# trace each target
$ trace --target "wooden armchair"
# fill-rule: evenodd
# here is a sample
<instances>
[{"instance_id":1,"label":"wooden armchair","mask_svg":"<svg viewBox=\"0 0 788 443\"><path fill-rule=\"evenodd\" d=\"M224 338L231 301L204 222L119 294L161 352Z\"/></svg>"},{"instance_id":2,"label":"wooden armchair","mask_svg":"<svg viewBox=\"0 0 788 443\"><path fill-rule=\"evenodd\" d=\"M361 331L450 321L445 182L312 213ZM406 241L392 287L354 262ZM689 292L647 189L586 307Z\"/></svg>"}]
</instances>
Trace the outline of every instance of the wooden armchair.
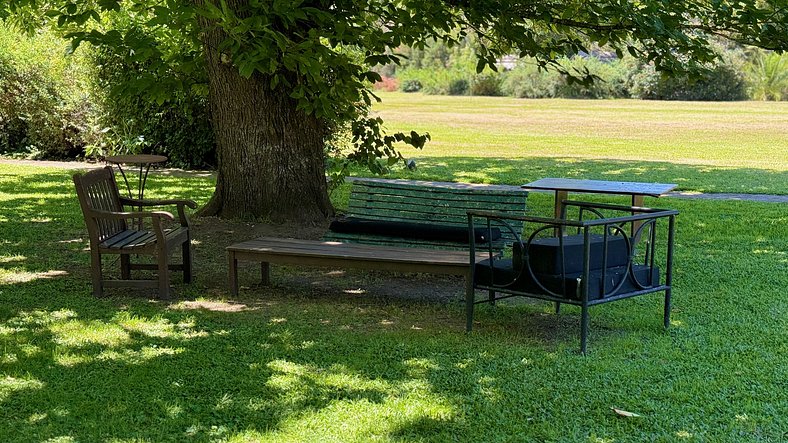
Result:
<instances>
[{"instance_id":1,"label":"wooden armchair","mask_svg":"<svg viewBox=\"0 0 788 443\"><path fill-rule=\"evenodd\" d=\"M72 176L90 239L91 271L94 296L103 296L103 287L156 287L160 298L170 298L169 270L182 270L184 282L189 283L192 279L192 265L190 224L184 207L196 208L196 203L190 200L137 200L121 196L111 167L107 167ZM101 259L104 254L120 255L121 280L105 280L102 275L102 264ZM124 211L124 206L138 208L177 204L179 227L165 228L163 221L176 221L172 213L161 211ZM131 270L158 270L158 280L147 280L131 279ZM131 254L140 255L150 255L156 258L156 264L131 263ZM182 264L168 264L169 257L178 245L182 248ZM148 223L151 229L145 229Z\"/></svg>"}]
</instances>

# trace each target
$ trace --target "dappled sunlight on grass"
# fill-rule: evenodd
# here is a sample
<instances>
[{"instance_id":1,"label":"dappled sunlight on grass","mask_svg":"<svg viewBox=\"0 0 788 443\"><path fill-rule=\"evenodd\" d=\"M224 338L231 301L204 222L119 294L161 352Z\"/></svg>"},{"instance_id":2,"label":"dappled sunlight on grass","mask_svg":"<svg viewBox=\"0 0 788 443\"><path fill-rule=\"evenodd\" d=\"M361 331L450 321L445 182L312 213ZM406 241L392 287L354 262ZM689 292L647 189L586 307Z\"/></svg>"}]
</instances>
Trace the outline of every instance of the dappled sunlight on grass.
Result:
<instances>
[{"instance_id":1,"label":"dappled sunlight on grass","mask_svg":"<svg viewBox=\"0 0 788 443\"><path fill-rule=\"evenodd\" d=\"M17 254L13 255L6 255L0 256L0 264L11 263L16 263L21 262L27 260L27 257L23 255Z\"/></svg>"},{"instance_id":2,"label":"dappled sunlight on grass","mask_svg":"<svg viewBox=\"0 0 788 443\"><path fill-rule=\"evenodd\" d=\"M298 441L313 441L317 439L343 439L343 436L355 435L354 439L386 439L401 433L409 434L418 423L432 422L434 426L454 419L458 412L445 398L432 392L432 385L424 378L409 378L396 382L367 378L341 364L335 364L328 368L323 368L276 359L267 365L274 371L267 384L286 395L288 405L295 406L302 402L326 402L318 409L309 408L306 414L295 414L292 418L284 420L279 430L271 433L251 432L235 434L229 441L242 441L249 438L275 441L287 435L295 435ZM408 366L423 366L424 361L413 361Z\"/></svg>"},{"instance_id":3,"label":"dappled sunlight on grass","mask_svg":"<svg viewBox=\"0 0 788 443\"><path fill-rule=\"evenodd\" d=\"M60 277L67 276L69 272L62 270L53 270L41 272L29 272L11 268L13 269L0 269L0 285L5 285L30 282L35 280L44 279L50 279Z\"/></svg>"},{"instance_id":4,"label":"dappled sunlight on grass","mask_svg":"<svg viewBox=\"0 0 788 443\"><path fill-rule=\"evenodd\" d=\"M556 316L550 303L502 303L496 306L480 305L473 334L463 333L462 281L438 277L275 266L270 287L252 287L231 298L225 282L225 232L245 233L245 224L217 223L218 238L199 236L196 284L178 287L175 302L148 300L149 293L118 291L108 298L92 298L83 221L66 171L0 167L0 203L6 222L0 224L0 273L19 274L66 270L68 275L0 285L0 440L43 441L60 438L76 441L447 441L456 440L593 441L692 440L715 441L782 441L786 422L778 413L783 402L786 301L779 291L788 285L784 271L788 221L783 206L745 202L648 199L646 204L679 209L672 327L663 330L661 297L645 297L592 308L592 351L586 358L576 354L580 311L567 306ZM550 175L684 183L693 190L785 188L786 173L759 169L708 169L658 162L445 155L420 159L418 170L396 173L414 179L483 181L516 185ZM203 202L210 196L211 179L171 175L151 181L151 197L192 195ZM552 209L552 194L530 193L527 203L531 214L545 214ZM643 415L636 420L619 419L610 410L611 404ZM430 294L422 300L405 298L418 289ZM32 190L36 180L55 187ZM248 270L250 280L259 276L258 266ZM437 301L433 292L451 293ZM18 198L16 191L31 196L28 201Z\"/></svg>"},{"instance_id":5,"label":"dappled sunlight on grass","mask_svg":"<svg viewBox=\"0 0 788 443\"><path fill-rule=\"evenodd\" d=\"M17 349L27 357L43 352L38 346L32 349L24 335L16 335L24 332L36 334L46 333L53 345L52 358L55 363L62 366L71 366L103 361L119 361L129 364L139 364L154 358L166 355L171 356L182 352L183 348L139 343L136 337L185 340L207 336L207 332L196 330L194 320L187 318L176 324L159 316L147 319L121 311L108 321L98 320L80 320L76 312L69 310L22 312L7 321L7 325L0 325L0 336L6 336ZM15 353L4 355L3 361L14 362L19 358Z\"/></svg>"},{"instance_id":6,"label":"dappled sunlight on grass","mask_svg":"<svg viewBox=\"0 0 788 443\"><path fill-rule=\"evenodd\" d=\"M116 324L107 323L100 321L82 321L74 319L59 323L53 324L49 329L53 336L53 341L58 344L72 348L79 348L94 345L98 345L111 348L123 345L129 344L131 340L129 333L120 326Z\"/></svg>"},{"instance_id":7,"label":"dappled sunlight on grass","mask_svg":"<svg viewBox=\"0 0 788 443\"><path fill-rule=\"evenodd\" d=\"M10 376L0 377L0 402L4 401L8 395L16 391L39 389L42 389L45 385L43 382L34 378L19 378Z\"/></svg>"},{"instance_id":8,"label":"dappled sunlight on grass","mask_svg":"<svg viewBox=\"0 0 788 443\"><path fill-rule=\"evenodd\" d=\"M187 300L176 303L170 306L171 309L180 310L203 310L219 312L240 312L259 309L259 308L249 306L243 303L231 302L206 299L199 299L197 300Z\"/></svg>"},{"instance_id":9,"label":"dappled sunlight on grass","mask_svg":"<svg viewBox=\"0 0 788 443\"><path fill-rule=\"evenodd\" d=\"M198 337L205 337L208 332L195 329L196 325L194 318L189 317L182 320L176 324L171 323L168 319L158 316L151 318L143 318L123 312L115 316L112 322L115 322L127 331L143 335L148 337L165 338L188 339Z\"/></svg>"},{"instance_id":10,"label":"dappled sunlight on grass","mask_svg":"<svg viewBox=\"0 0 788 443\"><path fill-rule=\"evenodd\" d=\"M408 371L408 375L411 377L423 377L427 375L429 371L432 371L440 369L440 367L435 361L431 359L419 358L412 358L405 361L404 364Z\"/></svg>"},{"instance_id":11,"label":"dappled sunlight on grass","mask_svg":"<svg viewBox=\"0 0 788 443\"><path fill-rule=\"evenodd\" d=\"M94 357L96 361L109 360L122 362L126 364L141 364L152 359L164 356L173 356L178 354L184 352L184 348L160 347L156 345L144 346L137 350L131 349L126 349L116 350L112 349L103 351Z\"/></svg>"}]
</instances>

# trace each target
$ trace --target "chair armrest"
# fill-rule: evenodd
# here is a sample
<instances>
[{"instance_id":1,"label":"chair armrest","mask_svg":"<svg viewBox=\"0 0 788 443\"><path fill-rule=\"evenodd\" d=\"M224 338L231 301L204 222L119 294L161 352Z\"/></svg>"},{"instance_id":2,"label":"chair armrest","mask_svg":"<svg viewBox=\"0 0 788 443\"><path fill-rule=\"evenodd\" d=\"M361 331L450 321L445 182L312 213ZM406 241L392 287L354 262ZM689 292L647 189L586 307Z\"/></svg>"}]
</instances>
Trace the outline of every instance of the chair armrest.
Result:
<instances>
[{"instance_id":1,"label":"chair armrest","mask_svg":"<svg viewBox=\"0 0 788 443\"><path fill-rule=\"evenodd\" d=\"M153 206L176 205L178 210L179 221L182 227L190 227L190 222L185 210L186 205L187 206L192 209L196 209L197 205L193 200L183 199L153 200L143 200L124 197L120 197L120 201L123 205L144 207L145 206Z\"/></svg>"},{"instance_id":2,"label":"chair armrest","mask_svg":"<svg viewBox=\"0 0 788 443\"><path fill-rule=\"evenodd\" d=\"M140 207L153 206L163 206L170 205L187 206L192 209L196 209L197 205L193 200L185 199L150 200L146 199L146 200L135 199L126 197L120 197L120 200L123 205Z\"/></svg>"}]
</instances>

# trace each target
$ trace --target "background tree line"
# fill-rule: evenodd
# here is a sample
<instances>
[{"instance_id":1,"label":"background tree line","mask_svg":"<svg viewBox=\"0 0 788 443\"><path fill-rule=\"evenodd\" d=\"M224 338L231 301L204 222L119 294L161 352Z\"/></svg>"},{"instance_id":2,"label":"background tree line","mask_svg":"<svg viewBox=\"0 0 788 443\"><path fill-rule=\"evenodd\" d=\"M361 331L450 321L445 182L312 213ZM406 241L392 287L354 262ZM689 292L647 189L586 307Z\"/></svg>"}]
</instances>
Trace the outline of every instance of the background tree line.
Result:
<instances>
[{"instance_id":1,"label":"background tree line","mask_svg":"<svg viewBox=\"0 0 788 443\"><path fill-rule=\"evenodd\" d=\"M192 86L146 95L132 92L131 86L147 73L146 67L120 52L84 47L70 54L68 42L46 31L29 36L0 26L0 154L47 159L99 158L112 153L152 152L168 155L171 165L186 168L210 168L216 165L215 143L210 123L205 73L198 70L193 73ZM404 47L398 49L404 56L400 65L390 64L377 68L383 79L375 88L387 90L445 95L509 96L523 98L636 98L662 100L788 100L788 55L718 43L714 46L722 56L711 69L699 78L664 77L651 66L632 58L618 59L613 52L597 49L586 55L560 59L560 63L571 73L589 72L598 79L592 85L572 80L556 71L540 69L533 59L512 57L500 60L499 71L476 72L477 58L470 38L451 47L438 41L421 49ZM161 85L177 81L180 73L172 72L169 79L160 79ZM340 139L326 149L339 149Z\"/></svg>"},{"instance_id":2,"label":"background tree line","mask_svg":"<svg viewBox=\"0 0 788 443\"><path fill-rule=\"evenodd\" d=\"M629 98L656 100L716 101L755 100L788 100L788 55L752 48L748 49L722 41L715 42L713 46L720 57L708 70L697 77L682 76L668 77L656 71L651 64L632 58L619 59L614 52L598 47L585 54L559 59L559 63L570 73L581 75L589 71L597 80L591 84L581 82L553 70L540 69L536 61L530 58L506 57L498 61L498 72L488 70L477 74L472 38L452 47L438 42L422 49L399 48L406 57L400 65L390 64L378 69L384 80L375 86L389 91L417 92L438 95L510 96L520 98L570 98L574 99Z\"/></svg>"}]
</instances>

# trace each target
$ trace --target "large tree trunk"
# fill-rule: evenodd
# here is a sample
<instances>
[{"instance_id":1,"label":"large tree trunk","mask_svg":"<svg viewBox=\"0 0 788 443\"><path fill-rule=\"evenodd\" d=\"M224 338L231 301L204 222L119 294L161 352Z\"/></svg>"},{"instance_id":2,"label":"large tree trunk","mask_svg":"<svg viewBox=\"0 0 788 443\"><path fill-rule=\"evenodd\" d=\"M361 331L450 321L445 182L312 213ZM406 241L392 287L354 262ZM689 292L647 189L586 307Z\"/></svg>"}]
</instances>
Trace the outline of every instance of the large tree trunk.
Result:
<instances>
[{"instance_id":1,"label":"large tree trunk","mask_svg":"<svg viewBox=\"0 0 788 443\"><path fill-rule=\"evenodd\" d=\"M277 222L313 223L323 221L334 212L328 197L325 173L324 144L327 128L323 121L296 109L296 103L281 87L271 90L269 78L256 74L247 80L239 74L238 68L225 60L217 50L225 35L215 27L205 26L203 36L206 52L212 120L217 143L218 173L215 192L211 200L201 211L201 215L216 215L227 218L264 219Z\"/></svg>"}]
</instances>

